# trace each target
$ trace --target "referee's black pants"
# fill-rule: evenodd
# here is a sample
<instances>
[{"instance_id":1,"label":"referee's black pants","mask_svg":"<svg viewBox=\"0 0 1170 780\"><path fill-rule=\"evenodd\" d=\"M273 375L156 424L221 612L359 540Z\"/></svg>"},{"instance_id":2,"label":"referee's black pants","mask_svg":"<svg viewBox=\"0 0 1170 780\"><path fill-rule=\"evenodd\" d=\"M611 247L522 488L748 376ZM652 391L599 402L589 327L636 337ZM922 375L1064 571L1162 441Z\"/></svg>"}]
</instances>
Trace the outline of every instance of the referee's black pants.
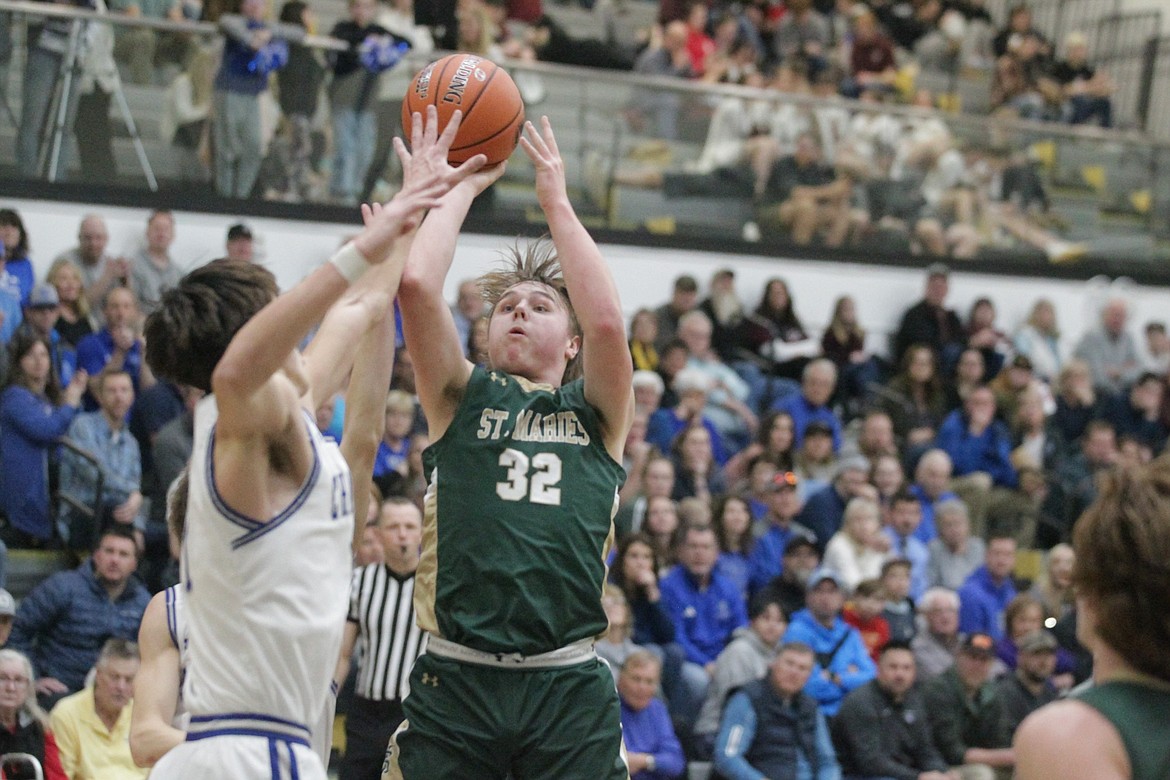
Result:
<instances>
[{"instance_id":1,"label":"referee's black pants","mask_svg":"<svg viewBox=\"0 0 1170 780\"><path fill-rule=\"evenodd\" d=\"M405 718L400 700L376 701L354 696L346 718L346 741L345 752L339 768L339 780L380 780L382 768L390 736Z\"/></svg>"}]
</instances>

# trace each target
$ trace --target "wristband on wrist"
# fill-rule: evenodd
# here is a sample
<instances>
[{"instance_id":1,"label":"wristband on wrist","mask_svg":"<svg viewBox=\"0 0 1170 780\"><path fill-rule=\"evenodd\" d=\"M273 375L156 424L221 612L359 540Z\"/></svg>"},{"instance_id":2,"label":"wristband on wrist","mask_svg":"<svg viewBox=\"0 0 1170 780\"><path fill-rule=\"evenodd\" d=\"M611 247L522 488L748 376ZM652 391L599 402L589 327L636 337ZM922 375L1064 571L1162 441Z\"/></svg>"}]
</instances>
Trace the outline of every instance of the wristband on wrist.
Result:
<instances>
[{"instance_id":1,"label":"wristband on wrist","mask_svg":"<svg viewBox=\"0 0 1170 780\"><path fill-rule=\"evenodd\" d=\"M349 241L328 260L346 280L351 285L371 267L368 261L356 247L352 241Z\"/></svg>"},{"instance_id":2,"label":"wristband on wrist","mask_svg":"<svg viewBox=\"0 0 1170 780\"><path fill-rule=\"evenodd\" d=\"M656 761L655 757L651 754L647 754L646 761L646 770L653 773L656 769Z\"/></svg>"}]
</instances>

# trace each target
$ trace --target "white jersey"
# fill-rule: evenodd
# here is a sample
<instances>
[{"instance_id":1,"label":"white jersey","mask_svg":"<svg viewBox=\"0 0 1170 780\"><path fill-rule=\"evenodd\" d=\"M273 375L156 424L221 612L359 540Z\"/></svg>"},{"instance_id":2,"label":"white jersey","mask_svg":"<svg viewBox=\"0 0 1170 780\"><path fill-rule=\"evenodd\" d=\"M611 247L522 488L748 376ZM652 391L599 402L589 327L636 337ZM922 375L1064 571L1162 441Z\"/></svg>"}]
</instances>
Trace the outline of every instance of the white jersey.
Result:
<instances>
[{"instance_id":1,"label":"white jersey","mask_svg":"<svg viewBox=\"0 0 1170 780\"><path fill-rule=\"evenodd\" d=\"M182 697L181 688L187 672L189 642L184 593L184 589L179 585L169 586L165 591L166 618L169 637L179 654L180 676L180 694L172 721L173 726L185 732L188 727L188 714Z\"/></svg>"},{"instance_id":2,"label":"white jersey","mask_svg":"<svg viewBox=\"0 0 1170 780\"><path fill-rule=\"evenodd\" d=\"M190 643L182 697L191 716L188 739L209 744L219 741L207 737L253 735L284 743L291 757L293 744L306 746L326 707L345 624L351 568L351 542L354 519L350 471L336 444L322 435L306 411L303 422L312 444L313 462L305 482L288 507L264 524L229 507L215 489L213 451L217 409L213 395L207 397L196 407L182 567Z\"/></svg>"}]
</instances>

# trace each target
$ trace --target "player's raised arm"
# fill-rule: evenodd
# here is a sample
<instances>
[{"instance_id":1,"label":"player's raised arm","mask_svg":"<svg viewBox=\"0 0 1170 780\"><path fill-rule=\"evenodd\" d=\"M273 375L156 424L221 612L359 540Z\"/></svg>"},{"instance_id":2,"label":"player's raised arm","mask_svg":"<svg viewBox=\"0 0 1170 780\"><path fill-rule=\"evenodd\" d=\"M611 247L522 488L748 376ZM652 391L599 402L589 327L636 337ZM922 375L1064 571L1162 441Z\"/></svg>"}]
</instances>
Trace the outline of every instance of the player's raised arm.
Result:
<instances>
[{"instance_id":1,"label":"player's raised arm","mask_svg":"<svg viewBox=\"0 0 1170 780\"><path fill-rule=\"evenodd\" d=\"M135 764L141 767L151 767L168 751L186 740L186 733L172 726L180 691L180 656L168 629L166 597L168 592L164 591L153 596L143 615L138 636L141 664L134 682L134 702L130 732L130 748Z\"/></svg>"},{"instance_id":2,"label":"player's raised arm","mask_svg":"<svg viewBox=\"0 0 1170 780\"><path fill-rule=\"evenodd\" d=\"M409 251L411 241L408 235L396 244L388 265L396 267L392 280L394 287L383 292L382 315L374 320L358 341L352 371L347 389L343 433L340 449L351 471L355 519L352 546L355 553L360 545L365 528L364 521L368 507L374 462L385 425L385 400L391 377L395 347L395 335L391 304L405 257Z\"/></svg>"},{"instance_id":3,"label":"player's raised arm","mask_svg":"<svg viewBox=\"0 0 1170 780\"><path fill-rule=\"evenodd\" d=\"M446 164L446 154L458 125L458 114L441 137L428 127L416 152L409 180L389 204L373 212L362 232L327 263L260 312L238 332L214 371L212 382L219 403L221 433L275 432L286 425L290 413L288 394L266 386L269 378L292 359L292 353L308 331L370 266L384 263L399 235L414 228L426 209L434 207L450 188L483 166L484 158L478 155L456 169ZM355 347L347 349L316 349L312 360L306 364L306 382L344 374ZM332 346L338 333L348 329L325 322L318 337ZM317 388L297 388L302 398L307 391ZM390 272L396 281L400 269Z\"/></svg>"},{"instance_id":4,"label":"player's raised arm","mask_svg":"<svg viewBox=\"0 0 1170 780\"><path fill-rule=\"evenodd\" d=\"M443 297L443 285L453 259L458 236L473 200L503 173L503 164L474 174L455 187L442 199L441 206L427 215L413 243L400 286L399 297L406 345L411 354L426 357L415 361L416 386L432 440L439 438L449 423L473 366L467 361L450 311ZM405 165L411 157L396 139L397 150ZM419 115L415 114L415 138L411 148L418 148ZM428 107L428 118L434 109Z\"/></svg>"},{"instance_id":5,"label":"player's raised arm","mask_svg":"<svg viewBox=\"0 0 1170 780\"><path fill-rule=\"evenodd\" d=\"M529 121L519 142L535 166L537 196L546 217L565 283L583 334L583 360L586 398L601 414L608 451L620 462L624 441L633 413L632 379L633 369L626 339L623 314L616 285L596 244L576 215L567 195L564 165L548 118L542 116L540 131Z\"/></svg>"}]
</instances>

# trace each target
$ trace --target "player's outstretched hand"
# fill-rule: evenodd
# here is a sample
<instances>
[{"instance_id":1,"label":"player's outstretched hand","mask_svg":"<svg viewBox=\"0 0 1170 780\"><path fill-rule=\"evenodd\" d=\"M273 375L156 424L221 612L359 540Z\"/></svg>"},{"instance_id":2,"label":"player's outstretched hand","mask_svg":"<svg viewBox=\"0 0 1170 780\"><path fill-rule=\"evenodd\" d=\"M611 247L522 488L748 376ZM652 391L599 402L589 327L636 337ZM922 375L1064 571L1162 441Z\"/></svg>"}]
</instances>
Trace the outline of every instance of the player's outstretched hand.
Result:
<instances>
[{"instance_id":1,"label":"player's outstretched hand","mask_svg":"<svg viewBox=\"0 0 1170 780\"><path fill-rule=\"evenodd\" d=\"M438 206L442 197L453 187L477 172L486 164L486 155L476 155L457 167L449 164L447 156L458 130L462 115L456 110L442 133L438 133L438 118L435 106L427 106L425 119L417 112L412 115L412 152L407 152L400 138L394 138L395 149L402 163L404 174L403 186L391 201L384 205L363 205L361 211L366 228L354 241L355 245L370 262L377 263L385 259L396 238L415 229L428 209Z\"/></svg>"},{"instance_id":2,"label":"player's outstretched hand","mask_svg":"<svg viewBox=\"0 0 1170 780\"><path fill-rule=\"evenodd\" d=\"M548 117L542 115L540 132L531 121L525 123L525 133L521 136L519 143L533 163L536 173L536 190L539 203L545 208L567 198L566 179L564 165Z\"/></svg>"}]
</instances>

